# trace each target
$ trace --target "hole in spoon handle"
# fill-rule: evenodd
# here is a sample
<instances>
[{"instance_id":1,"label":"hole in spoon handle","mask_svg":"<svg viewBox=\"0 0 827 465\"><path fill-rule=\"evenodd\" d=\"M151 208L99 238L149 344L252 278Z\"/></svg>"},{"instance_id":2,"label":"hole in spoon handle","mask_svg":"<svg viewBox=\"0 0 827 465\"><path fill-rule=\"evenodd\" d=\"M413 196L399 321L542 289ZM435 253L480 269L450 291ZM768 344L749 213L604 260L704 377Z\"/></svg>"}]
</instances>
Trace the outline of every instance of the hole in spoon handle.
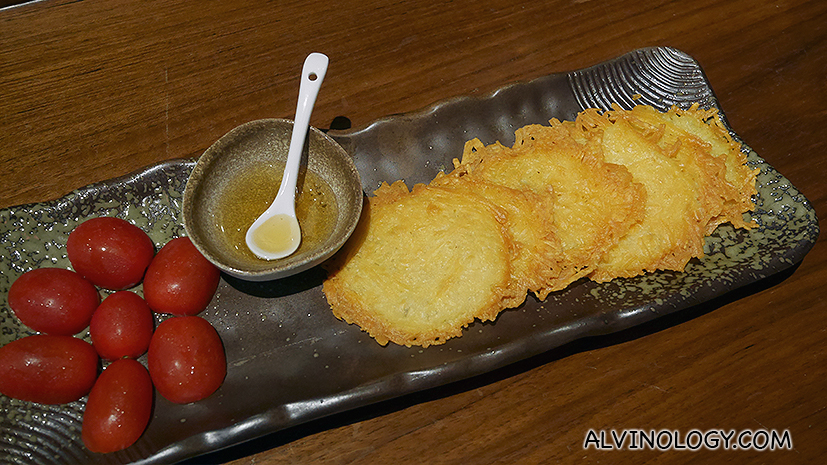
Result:
<instances>
[{"instance_id":1,"label":"hole in spoon handle","mask_svg":"<svg viewBox=\"0 0 827 465\"><path fill-rule=\"evenodd\" d=\"M295 119L296 125L300 124L304 125L309 124L310 116L318 93L325 76L329 61L328 57L323 54L314 52L307 56L303 65L301 82L299 92L299 98L297 106Z\"/></svg>"}]
</instances>

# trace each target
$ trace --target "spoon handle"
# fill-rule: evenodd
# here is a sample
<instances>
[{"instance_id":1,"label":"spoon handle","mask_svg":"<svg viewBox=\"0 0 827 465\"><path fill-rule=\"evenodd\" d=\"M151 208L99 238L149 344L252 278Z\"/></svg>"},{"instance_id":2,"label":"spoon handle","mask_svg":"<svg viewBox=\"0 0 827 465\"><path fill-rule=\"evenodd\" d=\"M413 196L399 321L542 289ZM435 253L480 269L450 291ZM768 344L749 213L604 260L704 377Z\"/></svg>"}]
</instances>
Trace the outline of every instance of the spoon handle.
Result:
<instances>
[{"instance_id":1,"label":"spoon handle","mask_svg":"<svg viewBox=\"0 0 827 465\"><path fill-rule=\"evenodd\" d=\"M320 88L326 73L329 61L326 55L319 53L311 53L305 60L302 71L296 112L286 164L277 198L281 197L283 191L291 193L295 191L301 157L313 108Z\"/></svg>"}]
</instances>

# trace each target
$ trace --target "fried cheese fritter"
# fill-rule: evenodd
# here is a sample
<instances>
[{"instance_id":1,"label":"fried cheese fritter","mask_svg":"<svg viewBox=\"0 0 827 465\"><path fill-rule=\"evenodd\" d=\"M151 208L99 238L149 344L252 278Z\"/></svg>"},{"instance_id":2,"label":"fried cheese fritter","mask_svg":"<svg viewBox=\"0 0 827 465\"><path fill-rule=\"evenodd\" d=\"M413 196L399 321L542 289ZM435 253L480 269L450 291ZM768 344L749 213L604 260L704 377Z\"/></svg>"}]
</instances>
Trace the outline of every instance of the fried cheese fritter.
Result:
<instances>
[{"instance_id":1,"label":"fried cheese fritter","mask_svg":"<svg viewBox=\"0 0 827 465\"><path fill-rule=\"evenodd\" d=\"M695 104L685 110L674 107L666 112L660 112L649 106L639 106L632 109L630 113L635 117L656 124L655 117L666 123L666 128L682 140L709 146L702 153L707 157L714 157L717 163L723 163L724 175L716 173L708 181L721 183L720 194L723 204L720 214L712 219L707 228L708 235L720 224L729 222L737 228L749 229L757 225L754 221L746 220L744 213L754 210L753 196L757 194L756 183L757 170L748 166L746 156L741 150L741 144L735 141L726 129L715 109L702 110ZM700 155L701 151L694 154Z\"/></svg>"},{"instance_id":2,"label":"fried cheese fritter","mask_svg":"<svg viewBox=\"0 0 827 465\"><path fill-rule=\"evenodd\" d=\"M602 140L604 156L608 162L624 166L631 172L634 179L645 186L647 194L643 221L634 225L618 244L607 253L590 278L599 282L609 281L617 277L629 277L658 270L671 270L682 271L691 258L703 256L704 237L722 222L736 220L725 207L727 202L734 206L736 193L733 185L725 181L726 166L724 157L712 155L709 144L676 126L651 107L639 106L630 111L618 109L602 114L596 110L585 110L577 120L587 137L594 134ZM739 211L740 224L744 224Z\"/></svg>"},{"instance_id":3,"label":"fried cheese fritter","mask_svg":"<svg viewBox=\"0 0 827 465\"><path fill-rule=\"evenodd\" d=\"M538 298L543 299L551 292L562 289L578 279L592 273L604 254L614 246L632 225L640 221L643 213L642 207L646 194L642 186L634 182L629 172L624 167L604 162L600 140L585 139L577 140L573 135L572 128L556 120L551 120L551 126L529 125L516 131L516 143L510 150L499 144L484 146L477 140L470 141L466 146L461 162L455 162L455 169L472 173L479 178L515 189L529 188L538 195L552 197L553 215L556 233L562 243L561 273L535 292Z\"/></svg>"},{"instance_id":4,"label":"fried cheese fritter","mask_svg":"<svg viewBox=\"0 0 827 465\"><path fill-rule=\"evenodd\" d=\"M410 192L401 180L391 185L383 184L370 199L356 234L346 244L342 256L322 287L336 317L357 324L383 345L390 341L404 346L436 344L460 335L462 328L476 319L493 320L503 307L503 300L510 297L512 242L505 224L507 213L478 194L455 189L416 185Z\"/></svg>"},{"instance_id":5,"label":"fried cheese fritter","mask_svg":"<svg viewBox=\"0 0 827 465\"><path fill-rule=\"evenodd\" d=\"M755 226L747 213L754 209L756 171L748 166L740 145L728 133L715 110L700 110L696 105L686 110L674 108L664 113L647 106L605 111L591 109L581 112L574 121L551 120L549 126L531 125L516 130L514 147L507 147L497 142L486 146L477 139L467 141L461 160L454 160L454 170L409 190L402 181L382 185L368 201L356 231L335 258L325 264L330 273L322 288L336 317L358 325L381 344L417 345L427 347L461 335L463 328L476 319L493 321L501 310L521 305L529 292L541 299L583 277L599 282L662 270L683 270L691 258L703 256L704 238L724 222L743 229Z\"/></svg>"},{"instance_id":6,"label":"fried cheese fritter","mask_svg":"<svg viewBox=\"0 0 827 465\"><path fill-rule=\"evenodd\" d=\"M523 303L529 291L538 292L545 287L547 282L557 278L560 273L561 244L555 232L552 198L548 196L541 196L528 189L516 189L488 182L469 174L456 171L448 175L440 173L429 185L477 194L505 210L508 216L507 226L513 241L511 289L510 296L503 301L504 308L515 308Z\"/></svg>"}]
</instances>

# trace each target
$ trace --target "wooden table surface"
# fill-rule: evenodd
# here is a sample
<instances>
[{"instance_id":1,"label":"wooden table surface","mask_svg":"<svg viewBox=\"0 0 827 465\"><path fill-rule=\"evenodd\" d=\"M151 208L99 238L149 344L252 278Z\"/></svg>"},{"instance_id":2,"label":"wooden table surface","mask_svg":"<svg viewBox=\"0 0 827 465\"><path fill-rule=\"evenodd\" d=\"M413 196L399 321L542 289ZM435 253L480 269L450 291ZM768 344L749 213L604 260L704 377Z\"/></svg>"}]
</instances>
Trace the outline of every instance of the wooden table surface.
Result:
<instances>
[{"instance_id":1,"label":"wooden table surface","mask_svg":"<svg viewBox=\"0 0 827 465\"><path fill-rule=\"evenodd\" d=\"M163 160L197 156L229 129L249 120L294 115L298 66L310 51L324 51L332 60L311 124L326 129L337 116L345 116L357 128L385 115L415 110L452 96L485 93L508 83L589 66L644 46L673 46L699 60L735 132L807 196L821 219L827 217L827 3L821 0L569 1L476 0L398 2L377 0L303 1L44 0L0 9L0 208L57 198L78 187L118 176ZM702 308L690 309L618 335L580 341L480 377L319 420L196 459L192 463L627 463L820 463L827 454L827 246L822 237L796 270L757 284ZM624 429L758 431L790 432L793 450L611 450L583 449L589 433Z\"/></svg>"}]
</instances>

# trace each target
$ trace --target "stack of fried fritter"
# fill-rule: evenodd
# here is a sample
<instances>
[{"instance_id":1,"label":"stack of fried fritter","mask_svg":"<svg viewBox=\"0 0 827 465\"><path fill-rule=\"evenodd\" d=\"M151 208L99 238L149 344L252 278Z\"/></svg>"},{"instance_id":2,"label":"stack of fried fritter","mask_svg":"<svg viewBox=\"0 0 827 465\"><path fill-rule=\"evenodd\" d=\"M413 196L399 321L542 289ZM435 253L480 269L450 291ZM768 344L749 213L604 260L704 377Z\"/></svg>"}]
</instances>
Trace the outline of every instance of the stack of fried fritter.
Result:
<instances>
[{"instance_id":1,"label":"stack of fried fritter","mask_svg":"<svg viewBox=\"0 0 827 465\"><path fill-rule=\"evenodd\" d=\"M461 160L454 160L454 170L409 190L402 180L382 185L369 200L356 233L328 266L330 272L323 289L335 316L360 326L383 345L390 341L405 346L438 344L461 335L462 328L476 319L492 320L503 310L521 305L530 291L541 299L583 277L600 282L662 270L683 270L690 258L703 256L704 237L726 221L741 229L754 226L744 215L754 207L756 171L748 167L740 145L730 137L714 110L673 108L664 114L646 105L627 110L585 110L573 121L550 120L550 126L530 125L518 130L513 148L496 143L486 146L476 139L467 143Z\"/></svg>"}]
</instances>

